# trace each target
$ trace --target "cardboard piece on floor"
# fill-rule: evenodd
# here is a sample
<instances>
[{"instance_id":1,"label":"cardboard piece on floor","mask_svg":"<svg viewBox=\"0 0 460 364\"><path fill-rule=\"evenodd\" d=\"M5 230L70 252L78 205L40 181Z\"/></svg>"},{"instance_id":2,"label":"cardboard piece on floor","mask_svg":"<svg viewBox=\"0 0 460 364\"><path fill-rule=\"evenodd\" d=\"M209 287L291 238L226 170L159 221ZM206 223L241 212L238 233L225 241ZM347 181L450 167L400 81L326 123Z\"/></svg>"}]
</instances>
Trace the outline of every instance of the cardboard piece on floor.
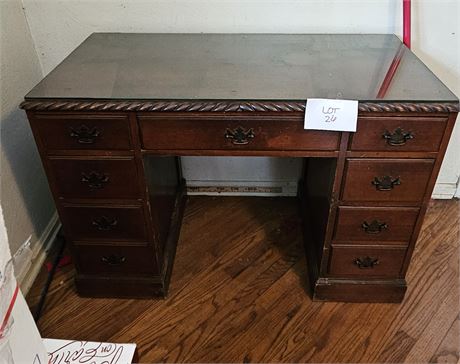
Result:
<instances>
[{"instance_id":1,"label":"cardboard piece on floor","mask_svg":"<svg viewBox=\"0 0 460 364\"><path fill-rule=\"evenodd\" d=\"M43 339L44 344L51 364L56 363L76 364L87 363L100 364L104 363L117 364L131 364L135 353L136 344L130 343L126 344L68 340L48 339Z\"/></svg>"},{"instance_id":2,"label":"cardboard piece on floor","mask_svg":"<svg viewBox=\"0 0 460 364\"><path fill-rule=\"evenodd\" d=\"M48 362L43 343L37 328L24 298L21 292L18 293L12 313L12 324L8 339L8 348L2 353L0 353L0 362L2 362L2 358L7 363L9 363L8 356L11 356L11 362L17 364L21 363L40 364L47 364Z\"/></svg>"},{"instance_id":3,"label":"cardboard piece on floor","mask_svg":"<svg viewBox=\"0 0 460 364\"><path fill-rule=\"evenodd\" d=\"M13 263L11 258L1 206L0 207L0 363L14 363L47 364L47 358L42 340L28 307L21 292L18 287L14 274Z\"/></svg>"}]
</instances>

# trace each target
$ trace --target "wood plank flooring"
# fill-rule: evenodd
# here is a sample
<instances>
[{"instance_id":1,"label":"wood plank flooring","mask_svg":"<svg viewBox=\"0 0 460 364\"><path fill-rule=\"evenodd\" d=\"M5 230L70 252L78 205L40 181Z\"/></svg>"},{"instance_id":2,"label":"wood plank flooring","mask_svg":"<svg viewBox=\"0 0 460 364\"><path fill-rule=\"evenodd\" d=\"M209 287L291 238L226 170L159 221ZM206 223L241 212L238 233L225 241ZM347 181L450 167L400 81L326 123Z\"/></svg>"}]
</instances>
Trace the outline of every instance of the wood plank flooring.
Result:
<instances>
[{"instance_id":1,"label":"wood plank flooring","mask_svg":"<svg viewBox=\"0 0 460 364\"><path fill-rule=\"evenodd\" d=\"M408 275L408 290L403 304L361 304L312 302L307 292L306 269L296 200L289 198L208 197L192 196L188 201L173 271L169 297L165 300L91 299L78 297L73 289L71 265L61 269L54 278L43 313L38 325L43 337L137 343L140 362L310 362L425 363L432 362L457 363L459 359L460 338L459 269L459 222L460 201L431 201ZM42 271L28 297L29 306L34 309L45 275Z\"/></svg>"}]
</instances>

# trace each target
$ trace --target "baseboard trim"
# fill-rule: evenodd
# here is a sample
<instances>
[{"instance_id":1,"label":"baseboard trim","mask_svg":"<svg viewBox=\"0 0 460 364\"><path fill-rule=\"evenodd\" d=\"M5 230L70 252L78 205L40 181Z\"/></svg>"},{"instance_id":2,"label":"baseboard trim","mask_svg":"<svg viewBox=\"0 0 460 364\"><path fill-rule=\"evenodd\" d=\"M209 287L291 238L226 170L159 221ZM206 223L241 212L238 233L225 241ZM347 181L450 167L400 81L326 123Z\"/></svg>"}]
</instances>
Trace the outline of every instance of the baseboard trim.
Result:
<instances>
[{"instance_id":1,"label":"baseboard trim","mask_svg":"<svg viewBox=\"0 0 460 364\"><path fill-rule=\"evenodd\" d=\"M432 195L433 200L434 199L451 199L456 195L457 187L457 183L437 183L434 188Z\"/></svg>"},{"instance_id":2,"label":"baseboard trim","mask_svg":"<svg viewBox=\"0 0 460 364\"><path fill-rule=\"evenodd\" d=\"M25 276L19 283L22 292L24 296L27 294L40 271L41 268L47 257L52 246L56 239L56 236L61 226L61 223L56 212L55 211L47 226L41 235L37 240L34 245L31 264Z\"/></svg>"},{"instance_id":3,"label":"baseboard trim","mask_svg":"<svg viewBox=\"0 0 460 364\"><path fill-rule=\"evenodd\" d=\"M187 195L194 195L225 196L266 196L270 197L277 196L297 196L297 181L237 181L231 180L227 181L219 180L187 180ZM437 183L432 194L432 199L451 199L455 197L460 197L460 189L458 189L457 183Z\"/></svg>"},{"instance_id":4,"label":"baseboard trim","mask_svg":"<svg viewBox=\"0 0 460 364\"><path fill-rule=\"evenodd\" d=\"M280 196L297 196L297 181L213 181L187 180L187 185L186 187L188 195L228 196L265 196L269 197Z\"/></svg>"}]
</instances>

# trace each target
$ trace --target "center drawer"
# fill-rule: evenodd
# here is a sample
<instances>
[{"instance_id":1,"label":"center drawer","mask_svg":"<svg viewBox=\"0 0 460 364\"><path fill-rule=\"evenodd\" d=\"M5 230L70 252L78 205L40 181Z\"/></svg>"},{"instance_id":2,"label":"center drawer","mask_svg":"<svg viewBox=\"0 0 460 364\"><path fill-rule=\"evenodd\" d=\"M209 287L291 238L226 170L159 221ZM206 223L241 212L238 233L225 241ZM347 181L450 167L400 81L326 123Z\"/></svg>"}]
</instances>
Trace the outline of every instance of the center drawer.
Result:
<instances>
[{"instance_id":1,"label":"center drawer","mask_svg":"<svg viewBox=\"0 0 460 364\"><path fill-rule=\"evenodd\" d=\"M142 115L138 117L142 138L143 149L164 150L223 150L227 149L260 150L338 150L340 133L336 132L304 130L302 118L296 119L280 118L274 119L252 116L248 119L231 117L184 117L159 114L161 115Z\"/></svg>"}]
</instances>

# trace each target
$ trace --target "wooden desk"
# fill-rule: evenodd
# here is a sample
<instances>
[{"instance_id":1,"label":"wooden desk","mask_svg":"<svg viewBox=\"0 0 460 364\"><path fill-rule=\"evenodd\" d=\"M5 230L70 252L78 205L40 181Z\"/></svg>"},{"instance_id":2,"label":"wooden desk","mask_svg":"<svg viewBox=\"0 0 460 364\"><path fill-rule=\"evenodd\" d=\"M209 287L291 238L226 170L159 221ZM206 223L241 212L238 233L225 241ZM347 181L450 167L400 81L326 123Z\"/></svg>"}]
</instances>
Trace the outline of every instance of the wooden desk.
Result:
<instances>
[{"instance_id":1,"label":"wooden desk","mask_svg":"<svg viewBox=\"0 0 460 364\"><path fill-rule=\"evenodd\" d=\"M77 271L76 284L79 294L92 296L163 296L167 293L186 197L178 156L286 156L303 158L305 168L299 186L299 199L303 210L304 236L314 299L323 300L400 302L406 290L405 276L423 219L458 112L458 99L393 35L305 35L93 34L28 94L22 106L27 112L67 239L71 242ZM359 99L358 131L354 133L303 130L305 100L312 97ZM395 57L398 68L383 96L380 87Z\"/></svg>"}]
</instances>

